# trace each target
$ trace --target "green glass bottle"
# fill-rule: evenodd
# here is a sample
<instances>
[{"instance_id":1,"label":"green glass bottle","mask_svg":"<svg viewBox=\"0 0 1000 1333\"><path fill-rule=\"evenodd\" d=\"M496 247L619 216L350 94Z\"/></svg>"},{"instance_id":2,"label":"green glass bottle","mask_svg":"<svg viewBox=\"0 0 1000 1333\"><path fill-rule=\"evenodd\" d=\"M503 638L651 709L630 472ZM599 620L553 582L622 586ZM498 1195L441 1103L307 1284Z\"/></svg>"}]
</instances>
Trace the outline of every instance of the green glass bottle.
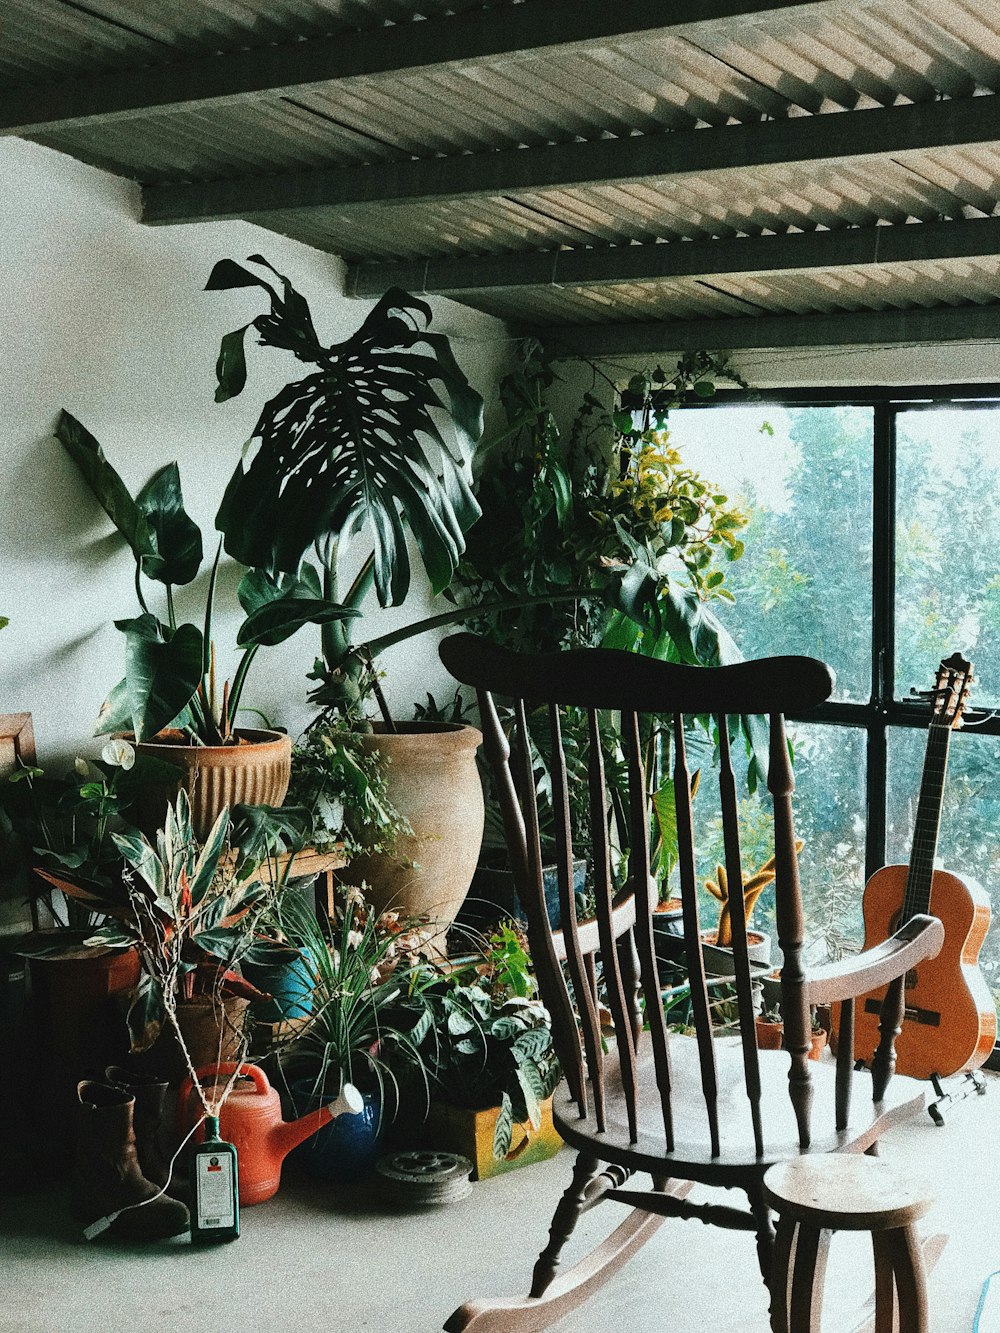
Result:
<instances>
[{"instance_id":1,"label":"green glass bottle","mask_svg":"<svg viewBox=\"0 0 1000 1333\"><path fill-rule=\"evenodd\" d=\"M238 1168L237 1151L234 1145L220 1139L218 1116L206 1116L204 1141L196 1146L191 1157L191 1237L193 1243L234 1240L239 1236Z\"/></svg>"}]
</instances>

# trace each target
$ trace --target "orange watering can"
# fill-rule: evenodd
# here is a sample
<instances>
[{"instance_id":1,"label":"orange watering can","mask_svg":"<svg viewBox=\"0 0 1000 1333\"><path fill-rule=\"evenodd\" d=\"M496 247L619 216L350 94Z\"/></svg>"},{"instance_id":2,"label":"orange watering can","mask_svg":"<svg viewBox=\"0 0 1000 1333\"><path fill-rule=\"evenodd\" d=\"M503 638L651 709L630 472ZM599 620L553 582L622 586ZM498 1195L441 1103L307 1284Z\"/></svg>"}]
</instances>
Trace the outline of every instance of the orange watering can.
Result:
<instances>
[{"instance_id":1,"label":"orange watering can","mask_svg":"<svg viewBox=\"0 0 1000 1333\"><path fill-rule=\"evenodd\" d=\"M346 1084L337 1100L292 1122L282 1121L279 1096L262 1069L252 1064L244 1064L238 1067L240 1075L249 1079L249 1083L238 1081L222 1106L219 1115L219 1131L222 1139L234 1144L238 1152L239 1199L240 1205L251 1205L270 1199L278 1190L283 1159L295 1147L324 1125L342 1114L357 1114L364 1108L362 1096L352 1084ZM178 1094L177 1117L179 1133L186 1133L195 1119L191 1096L194 1086L190 1076L182 1085ZM237 1071L237 1065L231 1062L210 1065L198 1070L199 1081L217 1075L227 1079ZM203 1141L204 1127L200 1127L194 1137L197 1142Z\"/></svg>"}]
</instances>

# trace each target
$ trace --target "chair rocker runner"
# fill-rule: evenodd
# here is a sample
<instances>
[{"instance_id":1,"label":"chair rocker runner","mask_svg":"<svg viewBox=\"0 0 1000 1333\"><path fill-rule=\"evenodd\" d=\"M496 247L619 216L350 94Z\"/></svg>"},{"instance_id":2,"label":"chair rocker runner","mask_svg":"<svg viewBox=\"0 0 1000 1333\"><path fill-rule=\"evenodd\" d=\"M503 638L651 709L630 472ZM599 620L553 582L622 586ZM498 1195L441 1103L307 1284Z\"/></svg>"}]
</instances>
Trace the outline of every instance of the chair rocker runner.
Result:
<instances>
[{"instance_id":1,"label":"chair rocker runner","mask_svg":"<svg viewBox=\"0 0 1000 1333\"><path fill-rule=\"evenodd\" d=\"M440 657L456 679L477 689L484 735L516 885L527 915L531 951L565 1077L554 1100L555 1127L577 1154L571 1185L559 1202L526 1298L468 1302L446 1321L448 1333L513 1333L546 1328L585 1301L642 1246L666 1217L691 1218L754 1234L764 1283L771 1284L774 1232L762 1178L771 1166L809 1153L874 1152L881 1133L924 1107L922 1085L893 1075L907 971L939 951L944 933L937 918L915 915L895 936L861 955L805 971L802 958L804 923L792 815L792 775L783 718L826 700L834 683L827 666L811 658L782 657L711 669L666 663L615 650L586 649L541 655L516 654L467 633L443 641ZM769 719L768 786L773 804L776 909L785 1051L757 1051L746 921L739 893L732 897L732 927L738 1036L714 1036L697 907L692 780L686 752L709 719L717 749L725 863L729 884L742 882L731 742L747 714ZM650 872L649 791L673 780L686 964L691 988L694 1037L669 1033L664 1015L651 922L657 894ZM854 1070L850 1035L843 1037L836 1063L810 1061L810 1006L840 1001L842 1033L852 1028L855 998L887 985L878 1049L870 1072ZM551 732L550 771L562 929L552 930L545 907L539 827L527 719L541 707ZM561 709L584 709L588 726L589 849L573 846L567 765L562 746ZM580 1215L606 1199L633 1205L632 1211L597 1249L563 1272L560 1254ZM628 794L607 793L600 736L606 710L618 715ZM573 856L589 857L597 906L594 920L577 921L571 874ZM748 1207L692 1202L686 1198L694 1183L744 1191ZM509 744L492 695L513 700L514 731ZM602 1033L599 994L615 1031ZM625 1188L633 1175L649 1177L650 1188ZM672 754L671 773L659 771L663 753ZM625 848L627 874L613 873Z\"/></svg>"}]
</instances>

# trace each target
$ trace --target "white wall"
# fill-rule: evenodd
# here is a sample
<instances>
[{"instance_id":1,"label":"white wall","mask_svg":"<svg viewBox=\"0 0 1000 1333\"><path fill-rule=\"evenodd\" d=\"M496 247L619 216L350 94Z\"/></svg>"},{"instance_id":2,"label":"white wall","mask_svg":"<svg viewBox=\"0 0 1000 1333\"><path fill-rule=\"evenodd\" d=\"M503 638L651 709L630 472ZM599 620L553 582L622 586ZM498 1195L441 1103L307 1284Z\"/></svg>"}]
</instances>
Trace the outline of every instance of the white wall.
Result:
<instances>
[{"instance_id":1,"label":"white wall","mask_svg":"<svg viewBox=\"0 0 1000 1333\"><path fill-rule=\"evenodd\" d=\"M214 367L220 337L263 311L261 290L205 293L203 287L215 261L261 253L308 297L320 335L332 343L358 327L373 302L346 300L342 262L247 223L214 223L182 228L146 228L139 223L136 187L49 150L11 138L0 141L0 364L2 419L3 502L0 506L0 609L12 622L0 635L0 712L31 711L43 759L97 752L90 734L101 701L123 673L123 640L111 621L136 614L132 559L52 433L60 407L70 410L94 434L133 492L162 464L178 460L187 507L210 544L221 492L265 399L302 368L272 348L251 351L248 389L229 404L214 404ZM296 732L307 718L304 676L318 650L318 631L309 626L282 648L260 651L245 699ZM446 301L436 300L433 329L452 335L459 362L479 391L490 400L510 345L502 323ZM449 688L429 635L385 655L387 693L402 717L429 687L443 694ZM222 595L232 609L218 623L219 648L234 641L239 615L233 595L236 571L231 564ZM427 611L418 597L400 611L378 613L368 632L378 633ZM179 608L194 620L201 616L205 582L201 577Z\"/></svg>"}]
</instances>

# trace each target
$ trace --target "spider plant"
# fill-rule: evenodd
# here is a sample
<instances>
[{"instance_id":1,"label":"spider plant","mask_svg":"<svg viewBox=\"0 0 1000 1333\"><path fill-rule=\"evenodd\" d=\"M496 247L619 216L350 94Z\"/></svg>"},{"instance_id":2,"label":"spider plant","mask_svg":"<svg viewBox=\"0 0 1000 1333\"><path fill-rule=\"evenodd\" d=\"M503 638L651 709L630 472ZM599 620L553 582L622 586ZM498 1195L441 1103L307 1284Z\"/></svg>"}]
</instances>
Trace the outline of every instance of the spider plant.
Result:
<instances>
[{"instance_id":1,"label":"spider plant","mask_svg":"<svg viewBox=\"0 0 1000 1333\"><path fill-rule=\"evenodd\" d=\"M313 971L312 1013L283 1049L282 1066L288 1078L307 1087L309 1098L333 1100L348 1081L366 1092L376 1092L383 1107L387 1101L387 1087L398 1095L400 1074L415 1072L427 1087L427 1077L419 1048L430 1030L431 1015L422 994L429 970L414 950L425 941L425 932L399 921L394 912L378 916L368 908L359 889L345 889L334 917L318 916L298 898L283 900L282 924L286 940L298 947Z\"/></svg>"}]
</instances>

